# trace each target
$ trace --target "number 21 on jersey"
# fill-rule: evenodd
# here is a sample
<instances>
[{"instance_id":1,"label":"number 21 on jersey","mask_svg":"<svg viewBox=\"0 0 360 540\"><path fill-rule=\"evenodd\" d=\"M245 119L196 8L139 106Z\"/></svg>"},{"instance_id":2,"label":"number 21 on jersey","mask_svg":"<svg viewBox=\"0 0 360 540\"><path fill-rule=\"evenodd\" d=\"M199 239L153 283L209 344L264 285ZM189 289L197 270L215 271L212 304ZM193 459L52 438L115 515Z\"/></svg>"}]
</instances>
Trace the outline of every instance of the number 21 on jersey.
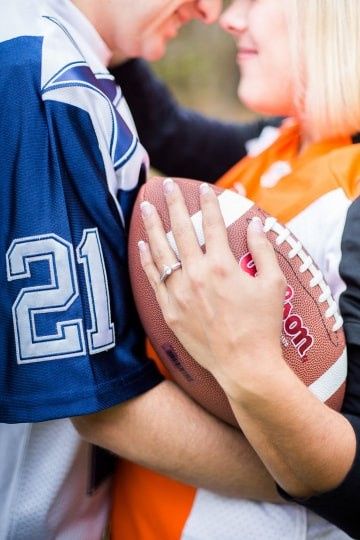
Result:
<instances>
[{"instance_id":1,"label":"number 21 on jersey","mask_svg":"<svg viewBox=\"0 0 360 540\"><path fill-rule=\"evenodd\" d=\"M18 363L30 363L93 354L110 349L115 346L114 326L111 320L111 315L107 277L98 229L84 229L81 241L76 250L77 262L82 266L85 277L87 295L91 318L91 328L84 331L84 323L81 318L70 320L63 317L79 296L79 290L73 246L66 240L55 234L49 234L32 237L20 238L13 241L7 252L7 281L31 278L31 263L42 261L48 265L50 279L46 284L26 287L21 289L12 307L17 359ZM57 315L59 320L52 325L48 335L38 334L36 326L36 315Z\"/></svg>"}]
</instances>

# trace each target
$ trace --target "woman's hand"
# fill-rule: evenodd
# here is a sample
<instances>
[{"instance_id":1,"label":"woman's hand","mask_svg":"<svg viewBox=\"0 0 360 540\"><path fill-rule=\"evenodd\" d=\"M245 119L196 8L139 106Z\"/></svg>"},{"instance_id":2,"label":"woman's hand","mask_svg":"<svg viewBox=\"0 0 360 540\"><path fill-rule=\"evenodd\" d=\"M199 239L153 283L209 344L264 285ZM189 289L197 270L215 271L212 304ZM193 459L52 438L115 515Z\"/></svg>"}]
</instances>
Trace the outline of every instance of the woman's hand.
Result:
<instances>
[{"instance_id":1,"label":"woman's hand","mask_svg":"<svg viewBox=\"0 0 360 540\"><path fill-rule=\"evenodd\" d=\"M346 419L319 401L297 377L282 358L280 343L283 303L286 285L272 248L262 231L260 221L253 221L248 228L248 245L258 271L256 276L252 277L242 271L230 250L224 225L215 194L209 185L202 185L200 196L206 247L206 254L200 249L179 188L168 179L164 186L173 232L183 268L174 271L164 282L159 281L164 265L172 266L177 260L167 241L157 211L148 203L143 204L144 221L150 244L139 243L142 265L154 289L166 321L191 355L203 366L211 371L225 391L242 431L273 477L283 488L294 496L307 497L333 488L341 482L351 467L355 455L356 439L353 429Z\"/></svg>"},{"instance_id":2,"label":"woman's hand","mask_svg":"<svg viewBox=\"0 0 360 540\"><path fill-rule=\"evenodd\" d=\"M263 232L261 220L255 218L248 226L248 245L257 268L257 274L254 278L243 271L234 257L229 246L226 230L215 193L207 183L200 186L200 196L206 252L201 251L179 187L170 179L165 179L164 190L168 206L172 229L182 265L181 269L176 270L164 281L159 281L164 265L172 266L178 260L168 243L159 217L154 207L145 201L142 206L143 219L149 240L149 245L143 242L139 244L142 265L154 290L166 322L190 354L216 377L228 395L236 398L241 389L259 376L266 384L266 374L285 366L281 353L280 340L283 304L286 283L275 256L274 250Z\"/></svg>"}]
</instances>

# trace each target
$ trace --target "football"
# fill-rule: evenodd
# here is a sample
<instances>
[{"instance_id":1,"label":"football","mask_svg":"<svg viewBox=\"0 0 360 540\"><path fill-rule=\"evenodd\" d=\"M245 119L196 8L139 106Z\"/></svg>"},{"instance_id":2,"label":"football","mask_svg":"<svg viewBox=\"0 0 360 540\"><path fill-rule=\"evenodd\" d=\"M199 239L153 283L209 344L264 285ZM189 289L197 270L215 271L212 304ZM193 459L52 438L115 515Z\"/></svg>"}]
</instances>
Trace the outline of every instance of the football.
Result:
<instances>
[{"instance_id":1,"label":"football","mask_svg":"<svg viewBox=\"0 0 360 540\"><path fill-rule=\"evenodd\" d=\"M264 229L276 252L280 266L287 280L287 287L284 303L281 343L284 359L315 396L337 411L342 407L347 369L346 349L341 317L334 299L321 273L301 244L286 227L257 207L253 202L234 191L213 186L218 198L233 253L242 269L251 275L255 275L256 269L247 245L246 236L247 226L252 217L259 216L264 224ZM213 376L193 359L182 346L165 322L153 291L141 266L138 249L138 241L147 239L142 220L140 209L141 202L147 200L156 207L162 220L170 244L177 254L177 249L172 232L163 190L163 178L155 177L143 185L137 197L131 220L129 238L129 268L135 302L143 325L153 347L174 381L188 394L211 413L233 425L237 424L225 394ZM204 248L204 241L199 196L200 182L188 179L174 178L182 190L200 245Z\"/></svg>"}]
</instances>

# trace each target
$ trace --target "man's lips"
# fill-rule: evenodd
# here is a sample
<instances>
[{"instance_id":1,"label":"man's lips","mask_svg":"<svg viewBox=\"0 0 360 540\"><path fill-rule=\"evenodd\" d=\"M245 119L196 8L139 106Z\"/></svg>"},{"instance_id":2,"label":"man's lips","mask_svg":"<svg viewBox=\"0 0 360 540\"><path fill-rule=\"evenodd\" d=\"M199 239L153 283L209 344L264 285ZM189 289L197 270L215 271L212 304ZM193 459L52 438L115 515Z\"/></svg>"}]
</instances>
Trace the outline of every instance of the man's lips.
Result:
<instances>
[{"instance_id":1,"label":"man's lips","mask_svg":"<svg viewBox=\"0 0 360 540\"><path fill-rule=\"evenodd\" d=\"M191 20L191 16L187 13L186 13L181 10L177 10L175 13L175 15L179 21L180 24L183 25L190 21Z\"/></svg>"},{"instance_id":2,"label":"man's lips","mask_svg":"<svg viewBox=\"0 0 360 540\"><path fill-rule=\"evenodd\" d=\"M166 32L166 38L175 38L181 28L190 20L190 18L186 16L179 11L176 11L173 15L171 19L171 23L168 28Z\"/></svg>"}]
</instances>

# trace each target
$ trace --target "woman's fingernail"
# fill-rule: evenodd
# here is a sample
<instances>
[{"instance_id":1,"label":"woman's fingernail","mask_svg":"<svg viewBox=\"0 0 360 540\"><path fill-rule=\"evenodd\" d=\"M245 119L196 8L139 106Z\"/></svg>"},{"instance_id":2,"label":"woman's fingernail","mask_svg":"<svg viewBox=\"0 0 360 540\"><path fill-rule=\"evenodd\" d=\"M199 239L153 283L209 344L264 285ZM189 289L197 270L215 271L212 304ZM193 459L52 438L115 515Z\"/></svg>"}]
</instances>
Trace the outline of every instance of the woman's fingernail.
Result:
<instances>
[{"instance_id":1,"label":"woman's fingernail","mask_svg":"<svg viewBox=\"0 0 360 540\"><path fill-rule=\"evenodd\" d=\"M148 246L147 246L146 242L145 242L142 240L138 242L138 247L140 252L142 253L146 253L147 251Z\"/></svg>"},{"instance_id":2,"label":"woman's fingernail","mask_svg":"<svg viewBox=\"0 0 360 540\"><path fill-rule=\"evenodd\" d=\"M202 183L200 186L200 193L203 195L205 195L210 192L210 188L209 184L205 183Z\"/></svg>"},{"instance_id":3,"label":"woman's fingernail","mask_svg":"<svg viewBox=\"0 0 360 540\"><path fill-rule=\"evenodd\" d=\"M143 217L149 217L152 213L152 206L148 201L144 201L140 204L141 212Z\"/></svg>"},{"instance_id":4,"label":"woman's fingernail","mask_svg":"<svg viewBox=\"0 0 360 540\"><path fill-rule=\"evenodd\" d=\"M257 233L263 233L263 224L260 218L256 216L252 218L249 224L249 228L250 226L252 230Z\"/></svg>"},{"instance_id":5,"label":"woman's fingernail","mask_svg":"<svg viewBox=\"0 0 360 540\"><path fill-rule=\"evenodd\" d=\"M174 180L173 182L172 178L166 178L163 182L163 188L165 193L167 194L171 194L174 190Z\"/></svg>"},{"instance_id":6,"label":"woman's fingernail","mask_svg":"<svg viewBox=\"0 0 360 540\"><path fill-rule=\"evenodd\" d=\"M246 191L244 187L241 183L236 183L235 182L234 187L238 194L244 196L246 195Z\"/></svg>"}]
</instances>

